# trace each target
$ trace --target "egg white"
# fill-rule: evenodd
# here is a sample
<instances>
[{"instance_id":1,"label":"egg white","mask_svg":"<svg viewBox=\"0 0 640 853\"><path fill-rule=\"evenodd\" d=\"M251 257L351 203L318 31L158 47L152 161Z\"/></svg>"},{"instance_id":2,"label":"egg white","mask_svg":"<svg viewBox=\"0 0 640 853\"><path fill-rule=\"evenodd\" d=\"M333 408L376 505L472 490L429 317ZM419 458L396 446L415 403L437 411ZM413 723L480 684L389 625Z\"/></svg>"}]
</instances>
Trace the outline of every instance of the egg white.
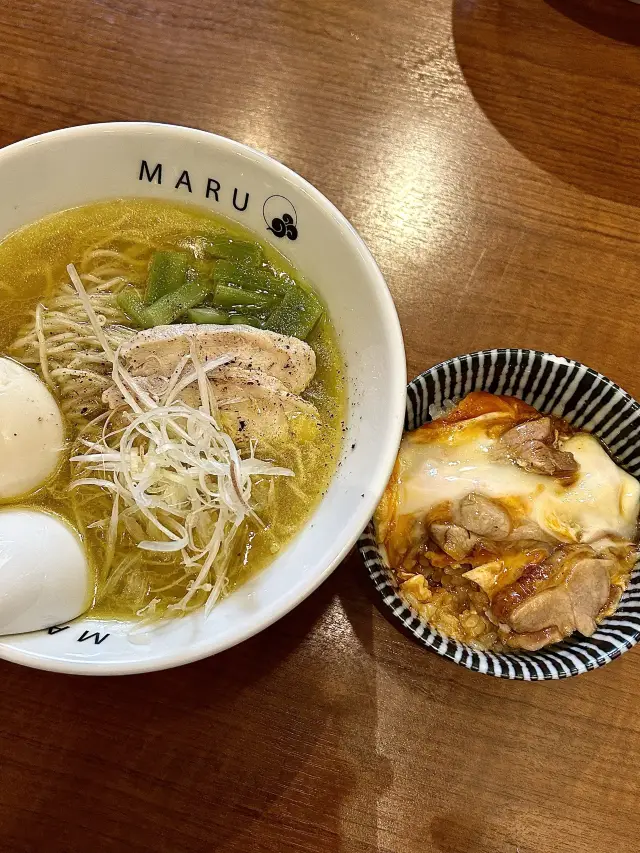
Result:
<instances>
[{"instance_id":1,"label":"egg white","mask_svg":"<svg viewBox=\"0 0 640 853\"><path fill-rule=\"evenodd\" d=\"M94 581L81 540L70 526L52 514L37 509L13 508L0 511L0 635L35 631L68 621L78 616L88 608L93 593Z\"/></svg>"},{"instance_id":2,"label":"egg white","mask_svg":"<svg viewBox=\"0 0 640 853\"><path fill-rule=\"evenodd\" d=\"M399 460L397 515L423 516L440 503L458 501L471 492L477 492L492 498L509 501L515 498L523 520L529 519L537 523L545 532L558 541L594 543L609 536L627 540L634 538L640 506L640 483L616 465L595 437L584 433L577 434L565 441L561 449L572 452L580 468L574 484L566 485L552 477L527 472L498 452L497 440L471 421L442 432L434 432L433 441L426 441L423 434L418 441L412 433L403 439Z\"/></svg>"},{"instance_id":3,"label":"egg white","mask_svg":"<svg viewBox=\"0 0 640 853\"><path fill-rule=\"evenodd\" d=\"M52 476L61 463L65 440L65 432L62 416L57 403L46 386L37 375L22 365L6 357L0 357L0 502L24 497L38 488Z\"/></svg>"}]
</instances>

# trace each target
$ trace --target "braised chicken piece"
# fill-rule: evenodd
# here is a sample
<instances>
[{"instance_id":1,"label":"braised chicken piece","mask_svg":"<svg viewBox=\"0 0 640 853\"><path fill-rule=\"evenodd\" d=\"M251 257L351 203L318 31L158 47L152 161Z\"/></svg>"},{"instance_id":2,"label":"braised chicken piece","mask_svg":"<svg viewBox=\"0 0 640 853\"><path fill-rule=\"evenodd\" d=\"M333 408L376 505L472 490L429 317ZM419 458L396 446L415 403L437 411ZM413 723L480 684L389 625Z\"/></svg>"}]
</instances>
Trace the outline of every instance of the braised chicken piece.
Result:
<instances>
[{"instance_id":1,"label":"braised chicken piece","mask_svg":"<svg viewBox=\"0 0 640 853\"><path fill-rule=\"evenodd\" d=\"M575 473L578 467L576 460L570 452L560 451L536 441L530 441L522 443L513 453L513 457L516 462L527 471L557 477L563 477Z\"/></svg>"},{"instance_id":2,"label":"braised chicken piece","mask_svg":"<svg viewBox=\"0 0 640 853\"><path fill-rule=\"evenodd\" d=\"M493 500L477 493L471 493L461 500L454 512L454 520L469 532L494 540L502 540L508 537L512 529L511 519L507 511Z\"/></svg>"},{"instance_id":3,"label":"braised chicken piece","mask_svg":"<svg viewBox=\"0 0 640 853\"><path fill-rule=\"evenodd\" d=\"M521 634L513 634L509 637L508 646L513 649L522 649L528 651L536 651L550 644L560 642L564 637L556 627L548 628L533 632Z\"/></svg>"},{"instance_id":4,"label":"braised chicken piece","mask_svg":"<svg viewBox=\"0 0 640 853\"><path fill-rule=\"evenodd\" d=\"M611 579L615 566L613 560L591 556L578 556L573 552L560 547L548 560L526 572L516 581L500 591L491 601L491 612L495 619L516 633L516 637L511 636L507 642L520 648L539 649L540 632L550 631L560 639L568 636L575 631L590 637L596 629L596 619L609 599ZM584 554L586 549L577 549Z\"/></svg>"},{"instance_id":5,"label":"braised chicken piece","mask_svg":"<svg viewBox=\"0 0 640 853\"><path fill-rule=\"evenodd\" d=\"M576 472L578 467L576 460L571 453L556 449L553 445L556 437L550 417L542 417L521 423L508 430L501 438L501 444L507 451L510 458L527 471L557 477L565 477Z\"/></svg>"},{"instance_id":6,"label":"braised chicken piece","mask_svg":"<svg viewBox=\"0 0 640 853\"><path fill-rule=\"evenodd\" d=\"M542 417L525 421L515 426L502 435L501 440L504 445L516 448L522 444L529 441L537 441L547 444L553 444L555 437L555 433L550 417Z\"/></svg>"},{"instance_id":7,"label":"braised chicken piece","mask_svg":"<svg viewBox=\"0 0 640 853\"><path fill-rule=\"evenodd\" d=\"M615 569L615 561L607 559L585 558L575 564L566 581L567 591L571 602L574 619L575 629L585 636L591 636L596 630L596 618L609 599L610 591L610 581Z\"/></svg>"},{"instance_id":8,"label":"braised chicken piece","mask_svg":"<svg viewBox=\"0 0 640 853\"><path fill-rule=\"evenodd\" d=\"M468 529L452 523L433 523L430 528L430 532L431 536L438 546L448 555L457 560L463 560L472 550L478 538L468 531Z\"/></svg>"}]
</instances>

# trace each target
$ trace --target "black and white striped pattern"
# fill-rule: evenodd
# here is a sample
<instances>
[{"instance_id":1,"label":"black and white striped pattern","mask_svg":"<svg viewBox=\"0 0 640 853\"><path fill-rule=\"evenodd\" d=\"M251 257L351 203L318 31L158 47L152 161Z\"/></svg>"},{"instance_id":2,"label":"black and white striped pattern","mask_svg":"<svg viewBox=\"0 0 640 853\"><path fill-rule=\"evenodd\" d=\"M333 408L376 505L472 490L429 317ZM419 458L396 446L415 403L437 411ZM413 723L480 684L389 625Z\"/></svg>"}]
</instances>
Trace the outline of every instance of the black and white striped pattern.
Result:
<instances>
[{"instance_id":1,"label":"black and white striped pattern","mask_svg":"<svg viewBox=\"0 0 640 853\"><path fill-rule=\"evenodd\" d=\"M577 427L590 431L603 441L619 464L635 477L640 473L640 404L608 378L575 361L537 351L517 349L493 349L453 358L428 370L408 385L405 429L411 430L432 419L429 413L449 401L457 401L471 391L482 390L519 397L542 412L562 417ZM373 528L371 524L359 540L359 547L372 580L396 618L423 644L443 656L471 670L504 678L532 681L565 678L603 666L618 657L640 640L640 567L635 570L615 614L603 621L594 635L588 639L577 635L539 652L500 654L476 651L431 629L399 597L375 541Z\"/></svg>"}]
</instances>

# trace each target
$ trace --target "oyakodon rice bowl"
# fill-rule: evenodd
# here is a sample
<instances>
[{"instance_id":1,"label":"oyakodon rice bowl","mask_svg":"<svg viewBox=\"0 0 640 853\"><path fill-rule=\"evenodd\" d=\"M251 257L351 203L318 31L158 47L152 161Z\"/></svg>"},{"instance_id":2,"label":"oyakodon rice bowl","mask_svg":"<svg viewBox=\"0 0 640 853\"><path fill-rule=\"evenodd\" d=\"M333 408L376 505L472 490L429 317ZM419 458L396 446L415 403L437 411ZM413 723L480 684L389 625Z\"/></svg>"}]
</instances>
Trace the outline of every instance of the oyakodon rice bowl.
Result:
<instances>
[{"instance_id":1,"label":"oyakodon rice bowl","mask_svg":"<svg viewBox=\"0 0 640 853\"><path fill-rule=\"evenodd\" d=\"M637 440L640 417L638 403L610 380L577 362L529 350L510 349L485 351L455 358L425 372L408 386L405 455L377 512L377 529L371 524L359 542L370 576L395 616L423 645L470 669L512 679L536 680L567 677L607 664L636 643L640 634L639 576L636 568L640 456ZM417 526L397 511L415 513L411 505L425 504ZM448 476L436 495L440 468ZM415 455L430 461L426 469Z\"/></svg>"},{"instance_id":2,"label":"oyakodon rice bowl","mask_svg":"<svg viewBox=\"0 0 640 853\"><path fill-rule=\"evenodd\" d=\"M0 541L11 538L12 554L0 572L4 606L0 611L0 657L37 667L86 674L120 674L175 666L220 651L265 628L314 590L350 548L380 498L397 450L404 406L404 352L395 310L377 267L356 233L324 197L287 168L241 145L200 131L150 124L111 124L68 129L19 143L0 152L4 204L0 212L0 312L3 316L0 363L7 391L0 403L11 414L13 430L0 447Z\"/></svg>"}]
</instances>

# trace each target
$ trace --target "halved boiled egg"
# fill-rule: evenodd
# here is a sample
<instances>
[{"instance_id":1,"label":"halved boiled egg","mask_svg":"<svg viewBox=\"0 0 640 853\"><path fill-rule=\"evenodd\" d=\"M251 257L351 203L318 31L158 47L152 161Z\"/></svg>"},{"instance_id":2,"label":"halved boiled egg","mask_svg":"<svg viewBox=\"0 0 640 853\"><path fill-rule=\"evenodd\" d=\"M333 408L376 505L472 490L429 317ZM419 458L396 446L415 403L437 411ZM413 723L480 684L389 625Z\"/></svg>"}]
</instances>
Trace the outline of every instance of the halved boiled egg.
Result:
<instances>
[{"instance_id":1,"label":"halved boiled egg","mask_svg":"<svg viewBox=\"0 0 640 853\"><path fill-rule=\"evenodd\" d=\"M68 621L80 615L89 607L94 589L94 579L90 570L83 545L78 535L70 526L52 514L36 509L17 508L0 510L0 635L35 631Z\"/></svg>"},{"instance_id":2,"label":"halved boiled egg","mask_svg":"<svg viewBox=\"0 0 640 853\"><path fill-rule=\"evenodd\" d=\"M6 357L0 357L0 501L7 501L26 496L44 484L55 472L61 463L65 440L64 424L60 410L53 396L37 375L20 364Z\"/></svg>"}]
</instances>

